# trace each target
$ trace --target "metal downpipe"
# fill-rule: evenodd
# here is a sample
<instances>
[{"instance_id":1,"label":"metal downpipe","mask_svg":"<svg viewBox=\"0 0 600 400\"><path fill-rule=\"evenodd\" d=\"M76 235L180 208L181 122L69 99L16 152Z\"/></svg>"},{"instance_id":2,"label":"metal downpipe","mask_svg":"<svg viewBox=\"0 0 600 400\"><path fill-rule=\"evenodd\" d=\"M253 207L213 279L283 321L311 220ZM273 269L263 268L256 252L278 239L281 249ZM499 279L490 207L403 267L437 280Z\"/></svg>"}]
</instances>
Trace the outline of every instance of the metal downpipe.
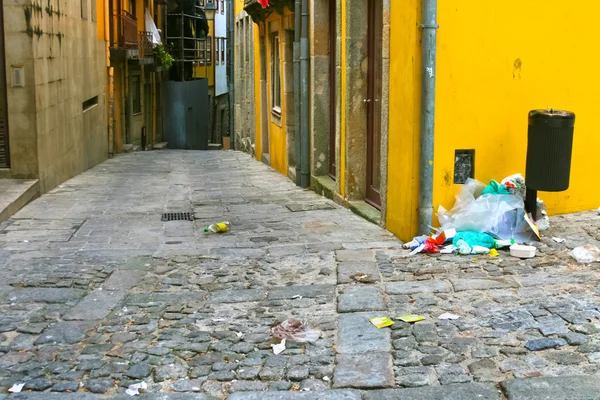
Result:
<instances>
[{"instance_id":1,"label":"metal downpipe","mask_svg":"<svg viewBox=\"0 0 600 400\"><path fill-rule=\"evenodd\" d=\"M294 81L294 138L296 170L296 185L301 187L301 148L300 139L301 127L300 104L300 49L301 27L301 0L295 0L295 27L293 49Z\"/></svg>"},{"instance_id":2,"label":"metal downpipe","mask_svg":"<svg viewBox=\"0 0 600 400\"><path fill-rule=\"evenodd\" d=\"M227 14L228 32L228 37L226 42L228 46L227 51L228 62L229 104L229 122L230 144L230 149L235 151L235 57L235 48L236 44L235 37L235 26L234 5L233 0L228 0L227 8L228 16Z\"/></svg>"},{"instance_id":3,"label":"metal downpipe","mask_svg":"<svg viewBox=\"0 0 600 400\"><path fill-rule=\"evenodd\" d=\"M434 137L436 70L436 35L438 27L437 22L437 0L423 0L423 22L420 27L422 31L422 98L420 122L420 178L419 201L419 234L425 234L430 233L433 213L433 181Z\"/></svg>"},{"instance_id":4,"label":"metal downpipe","mask_svg":"<svg viewBox=\"0 0 600 400\"><path fill-rule=\"evenodd\" d=\"M308 17L309 15L308 0L302 0L302 27L300 43L300 75L301 97L300 101L301 113L301 174L300 187L310 187L310 148L309 125L309 101L308 97L309 83L309 50L308 27Z\"/></svg>"}]
</instances>

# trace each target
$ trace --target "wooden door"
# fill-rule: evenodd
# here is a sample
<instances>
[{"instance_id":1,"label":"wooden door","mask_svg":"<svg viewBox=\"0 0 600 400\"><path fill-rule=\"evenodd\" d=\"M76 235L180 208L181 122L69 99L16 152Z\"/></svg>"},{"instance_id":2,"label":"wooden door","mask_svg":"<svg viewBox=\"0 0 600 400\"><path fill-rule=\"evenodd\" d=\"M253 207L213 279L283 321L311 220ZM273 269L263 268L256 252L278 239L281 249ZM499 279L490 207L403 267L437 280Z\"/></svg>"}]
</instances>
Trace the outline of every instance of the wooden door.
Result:
<instances>
[{"instance_id":1,"label":"wooden door","mask_svg":"<svg viewBox=\"0 0 600 400\"><path fill-rule=\"evenodd\" d=\"M382 0L368 0L369 4L368 27L368 78L367 97L365 101L367 105L367 158L366 201L377 208L381 207L380 189L381 171L381 97L382 75L382 17L383 7Z\"/></svg>"},{"instance_id":2,"label":"wooden door","mask_svg":"<svg viewBox=\"0 0 600 400\"><path fill-rule=\"evenodd\" d=\"M329 146L329 174L331 178L336 179L336 120L337 116L336 101L336 62L337 28L336 21L337 15L336 0L330 0L329 5L329 83L330 103Z\"/></svg>"},{"instance_id":3,"label":"wooden door","mask_svg":"<svg viewBox=\"0 0 600 400\"><path fill-rule=\"evenodd\" d=\"M9 140L8 135L8 124L7 101L6 85L7 85L5 66L4 24L3 21L3 1L0 1L0 168L10 168Z\"/></svg>"}]
</instances>

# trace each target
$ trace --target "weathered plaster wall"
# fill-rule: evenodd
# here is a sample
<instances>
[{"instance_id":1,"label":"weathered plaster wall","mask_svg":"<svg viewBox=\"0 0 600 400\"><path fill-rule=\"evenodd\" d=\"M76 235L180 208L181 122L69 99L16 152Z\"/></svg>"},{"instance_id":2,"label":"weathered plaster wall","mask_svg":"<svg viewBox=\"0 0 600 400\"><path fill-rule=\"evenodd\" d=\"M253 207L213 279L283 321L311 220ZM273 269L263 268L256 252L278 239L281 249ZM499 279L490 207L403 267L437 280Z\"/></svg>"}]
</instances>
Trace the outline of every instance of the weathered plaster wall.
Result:
<instances>
[{"instance_id":1,"label":"weathered plaster wall","mask_svg":"<svg viewBox=\"0 0 600 400\"><path fill-rule=\"evenodd\" d=\"M367 162L367 120L366 107L363 101L367 96L368 55L367 36L367 29L368 1L362 0L347 0L345 6L346 10L345 21L345 49L345 77L342 83L345 87L345 93L342 106L345 110L345 144L342 148L346 162L343 183L345 187L344 197L349 200L361 200L365 198Z\"/></svg>"},{"instance_id":2,"label":"weathered plaster wall","mask_svg":"<svg viewBox=\"0 0 600 400\"><path fill-rule=\"evenodd\" d=\"M234 48L235 54L234 62L235 78L234 76L235 88L234 94L235 108L235 148L254 155L256 150L255 140L256 130L256 96L254 88L255 86L255 70L254 66L255 54L254 32L255 26L248 14L240 8L241 11L235 16L235 44ZM238 10L238 2L236 2L236 10Z\"/></svg>"},{"instance_id":3,"label":"weathered plaster wall","mask_svg":"<svg viewBox=\"0 0 600 400\"><path fill-rule=\"evenodd\" d=\"M310 111L311 151L312 175L317 176L327 175L329 171L329 160L330 102L329 85L330 81L329 72L329 0L311 0L309 30L310 44L310 80L311 87L309 91Z\"/></svg>"},{"instance_id":4,"label":"weathered plaster wall","mask_svg":"<svg viewBox=\"0 0 600 400\"><path fill-rule=\"evenodd\" d=\"M11 146L15 153L12 166L14 175L31 174L39 176L41 193L46 192L66 180L106 159L108 152L105 93L106 75L104 42L98 39L98 32L96 24L96 10L92 10L89 3L83 19L79 1L53 0L43 3L38 0L24 3L13 1L5 3L6 18L9 22L7 28L7 68L9 72L14 65L23 65L25 72L25 88L12 88L8 91L10 134ZM98 95L97 104L84 112L82 103Z\"/></svg>"},{"instance_id":5,"label":"weathered plaster wall","mask_svg":"<svg viewBox=\"0 0 600 400\"><path fill-rule=\"evenodd\" d=\"M61 0L52 2L66 15L42 15L33 17L32 23L38 25L46 34L32 38L35 75L40 189L44 192L106 159L108 154L105 90L106 77L104 43L97 38L96 22L92 20L92 10L86 10L88 18L83 20L79 2ZM83 112L83 102L98 96L97 105Z\"/></svg>"},{"instance_id":6,"label":"weathered plaster wall","mask_svg":"<svg viewBox=\"0 0 600 400\"><path fill-rule=\"evenodd\" d=\"M9 119L9 137L11 160L11 176L19 178L32 178L38 176L38 165L36 119L36 97L34 79L34 62L32 50L33 38L25 33L29 27L25 13L25 7L30 7L31 1L13 0L4 0L5 60L7 77L7 103ZM12 87L12 71L13 67L23 67L25 87Z\"/></svg>"}]
</instances>

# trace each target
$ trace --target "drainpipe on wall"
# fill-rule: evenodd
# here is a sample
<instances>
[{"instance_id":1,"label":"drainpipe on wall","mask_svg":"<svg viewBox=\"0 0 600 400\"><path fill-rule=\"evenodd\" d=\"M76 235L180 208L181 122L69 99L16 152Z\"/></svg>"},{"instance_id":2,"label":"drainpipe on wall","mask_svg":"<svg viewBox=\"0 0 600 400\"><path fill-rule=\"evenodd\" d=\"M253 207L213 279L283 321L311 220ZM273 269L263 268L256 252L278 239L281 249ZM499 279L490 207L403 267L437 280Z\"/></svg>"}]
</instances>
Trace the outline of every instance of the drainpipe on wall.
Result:
<instances>
[{"instance_id":1,"label":"drainpipe on wall","mask_svg":"<svg viewBox=\"0 0 600 400\"><path fill-rule=\"evenodd\" d=\"M114 69L111 65L110 54L111 37L110 24L110 18L112 18L112 14L110 12L109 2L106 0L104 10L104 31L106 47L106 64L108 75L108 97L107 101L108 109L108 119L107 123L108 131L108 157L110 158L114 156Z\"/></svg>"},{"instance_id":2,"label":"drainpipe on wall","mask_svg":"<svg viewBox=\"0 0 600 400\"><path fill-rule=\"evenodd\" d=\"M235 53L234 49L235 43L235 36L234 29L235 25L234 6L233 0L229 0L226 11L228 13L227 18L229 26L228 29L228 40L225 42L228 44L227 51L228 62L229 100L229 122L230 144L230 149L235 150L235 124L234 115L235 111L234 96L235 59L234 61Z\"/></svg>"},{"instance_id":3,"label":"drainpipe on wall","mask_svg":"<svg viewBox=\"0 0 600 400\"><path fill-rule=\"evenodd\" d=\"M420 140L420 180L419 203L419 234L430 234L433 212L433 175L434 141L435 93L436 59L436 32L439 27L436 22L437 10L437 0L423 0L423 22L420 27L422 31L422 92Z\"/></svg>"},{"instance_id":4,"label":"drainpipe on wall","mask_svg":"<svg viewBox=\"0 0 600 400\"><path fill-rule=\"evenodd\" d=\"M301 0L295 0L295 34L293 46L294 83L294 126L295 124L294 133L295 156L296 166L296 185L301 187L301 151L300 136L301 130L300 95L300 51L301 29Z\"/></svg>"},{"instance_id":5,"label":"drainpipe on wall","mask_svg":"<svg viewBox=\"0 0 600 400\"><path fill-rule=\"evenodd\" d=\"M309 13L308 4L308 0L302 0L302 26L300 44L300 75L301 97L300 101L301 127L301 172L300 187L310 187L310 149L309 126L309 102L308 98L309 82L309 53L308 22Z\"/></svg>"}]
</instances>

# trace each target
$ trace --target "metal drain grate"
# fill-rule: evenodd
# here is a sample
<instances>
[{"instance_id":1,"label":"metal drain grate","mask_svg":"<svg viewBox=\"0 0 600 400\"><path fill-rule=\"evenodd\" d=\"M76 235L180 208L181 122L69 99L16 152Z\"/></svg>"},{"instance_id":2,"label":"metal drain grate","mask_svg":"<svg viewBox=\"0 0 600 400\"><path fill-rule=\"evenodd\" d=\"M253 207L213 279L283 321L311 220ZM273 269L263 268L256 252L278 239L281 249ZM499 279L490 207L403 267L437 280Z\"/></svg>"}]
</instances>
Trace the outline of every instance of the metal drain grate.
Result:
<instances>
[{"instance_id":1,"label":"metal drain grate","mask_svg":"<svg viewBox=\"0 0 600 400\"><path fill-rule=\"evenodd\" d=\"M164 221L193 221L193 216L191 212L172 212L168 213L163 213L162 216L161 220Z\"/></svg>"}]
</instances>

